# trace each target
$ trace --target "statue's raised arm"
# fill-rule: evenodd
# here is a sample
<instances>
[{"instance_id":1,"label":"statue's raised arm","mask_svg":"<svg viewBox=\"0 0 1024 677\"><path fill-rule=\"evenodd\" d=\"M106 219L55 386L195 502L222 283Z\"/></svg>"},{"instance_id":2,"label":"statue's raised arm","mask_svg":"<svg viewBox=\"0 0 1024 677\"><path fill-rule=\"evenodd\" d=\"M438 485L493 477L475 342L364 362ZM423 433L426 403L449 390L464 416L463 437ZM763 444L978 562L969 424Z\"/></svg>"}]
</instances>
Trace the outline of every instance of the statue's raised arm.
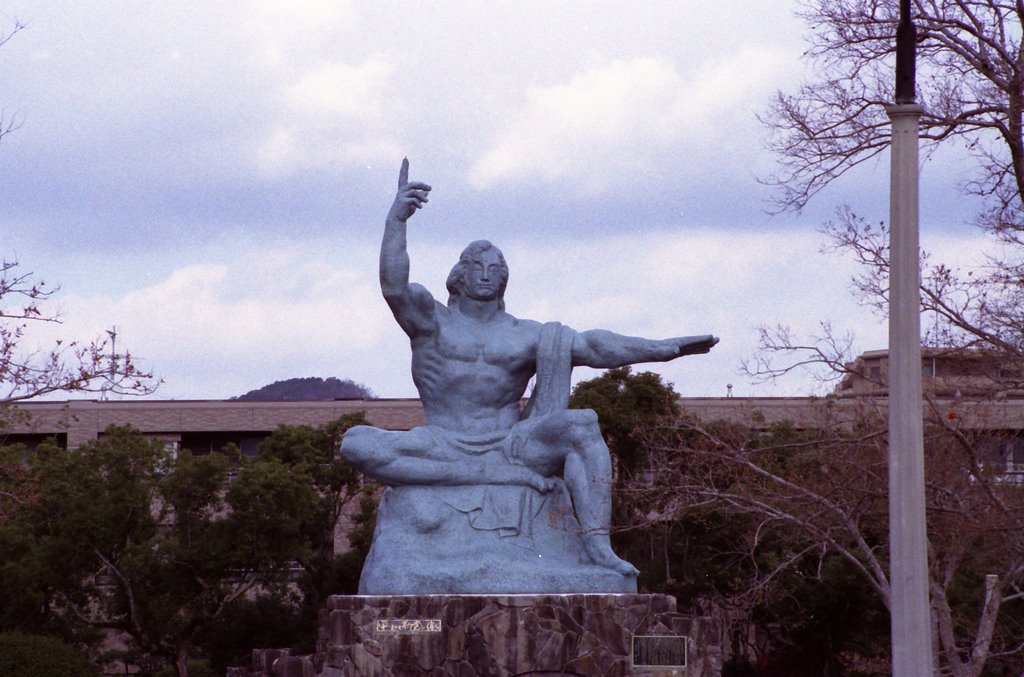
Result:
<instances>
[{"instance_id":1,"label":"statue's raised arm","mask_svg":"<svg viewBox=\"0 0 1024 677\"><path fill-rule=\"evenodd\" d=\"M428 201L430 186L421 182L408 182L409 164L408 159L403 159L400 171L397 194L386 219L380 254L379 276L383 295L399 324L410 337L415 337L429 332L434 324L434 299L423 286L409 283L410 260L407 251L407 220Z\"/></svg>"},{"instance_id":2,"label":"statue's raised arm","mask_svg":"<svg viewBox=\"0 0 1024 677\"><path fill-rule=\"evenodd\" d=\"M649 339L622 335L604 330L591 330L578 333L574 339L572 347L572 362L574 366L584 366L602 369L616 368L627 365L645 362L660 362L669 361L685 355L708 353L720 340L711 334L663 339Z\"/></svg>"}]
</instances>

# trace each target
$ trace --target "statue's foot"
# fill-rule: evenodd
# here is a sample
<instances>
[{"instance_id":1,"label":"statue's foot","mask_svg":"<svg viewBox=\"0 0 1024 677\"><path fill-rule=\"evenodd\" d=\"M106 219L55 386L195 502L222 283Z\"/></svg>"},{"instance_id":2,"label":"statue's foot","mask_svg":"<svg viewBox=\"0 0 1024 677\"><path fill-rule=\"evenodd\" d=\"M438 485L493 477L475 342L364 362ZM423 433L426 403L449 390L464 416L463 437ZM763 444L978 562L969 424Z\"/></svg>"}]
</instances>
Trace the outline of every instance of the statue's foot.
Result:
<instances>
[{"instance_id":1,"label":"statue's foot","mask_svg":"<svg viewBox=\"0 0 1024 677\"><path fill-rule=\"evenodd\" d=\"M616 556L612 550L607 535L589 534L584 534L583 541L585 549L593 564L611 569L625 576L635 576L639 574L638 569L628 562Z\"/></svg>"}]
</instances>

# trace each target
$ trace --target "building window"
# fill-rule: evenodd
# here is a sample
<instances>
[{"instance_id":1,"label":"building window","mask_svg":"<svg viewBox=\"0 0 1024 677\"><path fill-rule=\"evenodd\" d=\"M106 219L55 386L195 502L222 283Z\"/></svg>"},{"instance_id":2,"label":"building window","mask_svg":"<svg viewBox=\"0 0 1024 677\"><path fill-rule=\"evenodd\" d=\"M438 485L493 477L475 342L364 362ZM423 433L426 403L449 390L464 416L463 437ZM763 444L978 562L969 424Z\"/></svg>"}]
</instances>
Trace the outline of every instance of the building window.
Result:
<instances>
[{"instance_id":1,"label":"building window","mask_svg":"<svg viewBox=\"0 0 1024 677\"><path fill-rule=\"evenodd\" d=\"M172 460L177 460L180 449L180 443L177 441L166 441L163 446L165 452L167 452Z\"/></svg>"}]
</instances>

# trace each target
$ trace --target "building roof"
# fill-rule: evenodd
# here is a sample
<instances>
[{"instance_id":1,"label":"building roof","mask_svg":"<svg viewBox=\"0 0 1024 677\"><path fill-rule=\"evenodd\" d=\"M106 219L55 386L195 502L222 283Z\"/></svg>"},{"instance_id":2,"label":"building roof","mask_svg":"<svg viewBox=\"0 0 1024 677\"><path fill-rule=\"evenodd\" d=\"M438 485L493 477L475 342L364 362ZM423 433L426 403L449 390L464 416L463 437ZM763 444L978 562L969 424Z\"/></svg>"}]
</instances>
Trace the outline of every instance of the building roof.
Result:
<instances>
[{"instance_id":1,"label":"building roof","mask_svg":"<svg viewBox=\"0 0 1024 677\"><path fill-rule=\"evenodd\" d=\"M74 447L97 437L110 425L130 425L146 433L167 437L194 432L270 433L280 425L320 425L352 413L363 412L372 424L387 429L406 430L424 423L423 411L418 399L375 399L371 400L291 401L186 400L124 400L120 401L74 400L59 402L27 402L16 405L15 410L24 416L15 416L4 432L10 435L43 435L66 434L68 446Z\"/></svg>"},{"instance_id":2,"label":"building roof","mask_svg":"<svg viewBox=\"0 0 1024 677\"><path fill-rule=\"evenodd\" d=\"M425 424L424 412L418 399L391 399L314 401L166 400L123 400L119 401L75 400L56 402L26 402L15 405L16 416L11 418L3 432L13 441L54 435L63 437L70 448L98 438L109 425L130 425L145 433L170 440L180 440L187 435L228 433L252 437L266 436L280 425L321 425L351 413L363 412L372 425L389 430L406 430ZM681 412L706 420L724 420L757 427L767 427L782 421L790 421L798 427L809 428L851 421L866 407L874 408L881 416L885 414L886 398L852 398L822 397L758 397L680 398L679 404ZM1024 400L975 400L944 398L925 403L941 416L952 416L962 425L975 429L1005 429L1024 430Z\"/></svg>"}]
</instances>

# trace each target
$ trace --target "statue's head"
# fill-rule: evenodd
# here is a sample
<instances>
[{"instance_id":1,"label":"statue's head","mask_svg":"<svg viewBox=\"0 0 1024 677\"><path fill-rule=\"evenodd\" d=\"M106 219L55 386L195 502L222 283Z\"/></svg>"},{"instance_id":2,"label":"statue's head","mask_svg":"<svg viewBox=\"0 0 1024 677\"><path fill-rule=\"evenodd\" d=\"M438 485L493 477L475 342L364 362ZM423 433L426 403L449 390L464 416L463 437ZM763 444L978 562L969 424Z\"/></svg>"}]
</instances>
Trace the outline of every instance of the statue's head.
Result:
<instances>
[{"instance_id":1,"label":"statue's head","mask_svg":"<svg viewBox=\"0 0 1024 677\"><path fill-rule=\"evenodd\" d=\"M467 296L486 300L492 297L497 299L499 309L504 310L504 303L503 299L508 280L509 270L501 251L488 240L479 240L470 243L462 252L458 261L449 274L446 285L450 295L447 305L452 306L460 296Z\"/></svg>"}]
</instances>

